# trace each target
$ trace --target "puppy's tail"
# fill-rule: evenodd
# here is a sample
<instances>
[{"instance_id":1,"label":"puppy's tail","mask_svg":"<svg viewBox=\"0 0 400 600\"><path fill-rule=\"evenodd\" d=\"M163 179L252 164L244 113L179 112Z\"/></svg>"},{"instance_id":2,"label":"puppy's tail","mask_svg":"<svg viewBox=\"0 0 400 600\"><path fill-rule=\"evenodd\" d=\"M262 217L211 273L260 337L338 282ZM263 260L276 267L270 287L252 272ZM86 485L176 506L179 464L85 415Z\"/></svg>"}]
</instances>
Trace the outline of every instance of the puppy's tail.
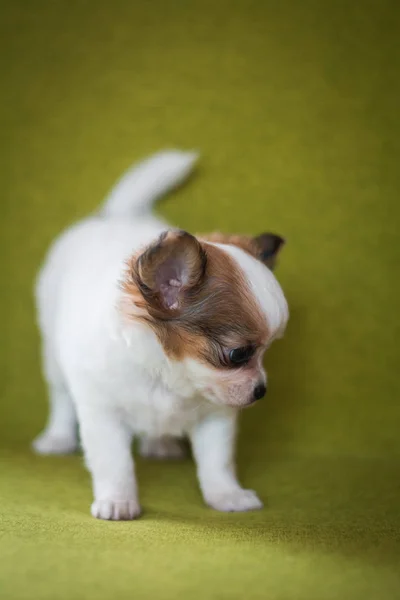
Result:
<instances>
[{"instance_id":1,"label":"puppy's tail","mask_svg":"<svg viewBox=\"0 0 400 600\"><path fill-rule=\"evenodd\" d=\"M173 150L158 153L130 168L116 184L107 197L101 209L101 215L108 217L134 217L148 213L156 200L183 182L192 170L198 156L196 152L185 152Z\"/></svg>"}]
</instances>

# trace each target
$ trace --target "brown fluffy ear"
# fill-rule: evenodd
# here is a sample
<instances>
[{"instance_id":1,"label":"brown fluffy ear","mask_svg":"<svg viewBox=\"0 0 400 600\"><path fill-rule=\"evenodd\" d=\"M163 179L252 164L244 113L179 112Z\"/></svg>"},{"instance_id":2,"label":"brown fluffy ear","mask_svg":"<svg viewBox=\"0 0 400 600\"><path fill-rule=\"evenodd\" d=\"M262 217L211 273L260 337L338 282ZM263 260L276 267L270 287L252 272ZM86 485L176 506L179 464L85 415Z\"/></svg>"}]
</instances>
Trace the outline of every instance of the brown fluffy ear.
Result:
<instances>
[{"instance_id":1,"label":"brown fluffy ear","mask_svg":"<svg viewBox=\"0 0 400 600\"><path fill-rule=\"evenodd\" d=\"M285 243L284 238L275 234L269 233L264 233L254 238L244 235L232 235L215 232L214 233L200 236L202 240L215 243L234 245L247 252L262 262L272 270L274 269L279 251Z\"/></svg>"},{"instance_id":2,"label":"brown fluffy ear","mask_svg":"<svg viewBox=\"0 0 400 600\"><path fill-rule=\"evenodd\" d=\"M152 245L138 258L135 269L135 278L142 294L152 308L156 310L157 316L175 316L182 307L184 297L186 292L194 287L202 280L206 265L206 255L200 243L195 237L184 231L170 231L162 234L157 242Z\"/></svg>"},{"instance_id":3,"label":"brown fluffy ear","mask_svg":"<svg viewBox=\"0 0 400 600\"><path fill-rule=\"evenodd\" d=\"M257 250L257 258L263 262L267 266L272 270L273 270L276 264L277 257L279 252L285 243L285 239L278 235L270 233L264 233L253 239L254 243Z\"/></svg>"}]
</instances>

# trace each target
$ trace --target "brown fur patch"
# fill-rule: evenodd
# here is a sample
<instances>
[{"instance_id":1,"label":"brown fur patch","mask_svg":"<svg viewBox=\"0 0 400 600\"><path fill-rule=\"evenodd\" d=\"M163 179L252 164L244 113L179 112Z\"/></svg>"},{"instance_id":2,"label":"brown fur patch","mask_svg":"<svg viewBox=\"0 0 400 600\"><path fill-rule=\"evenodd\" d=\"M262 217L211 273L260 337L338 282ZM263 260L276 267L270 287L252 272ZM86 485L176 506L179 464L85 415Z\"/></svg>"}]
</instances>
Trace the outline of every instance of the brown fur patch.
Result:
<instances>
[{"instance_id":1,"label":"brown fur patch","mask_svg":"<svg viewBox=\"0 0 400 600\"><path fill-rule=\"evenodd\" d=\"M216 367L228 366L227 354L230 349L253 344L257 346L265 343L268 336L268 332L264 317L235 261L221 249L206 242L197 240L197 257L191 254L195 246L191 245L190 262L196 275L191 278L190 284L183 289L178 310L167 310L152 291L151 281L153 276L152 264L160 264L155 254L164 254L165 250L154 244L140 255L133 256L128 262L128 267L125 279L122 284L124 295L122 310L127 317L144 321L154 330L168 355L175 359L181 359L185 356L195 357ZM142 280L143 274L147 275L147 285ZM149 264L146 258L150 254Z\"/></svg>"},{"instance_id":2,"label":"brown fur patch","mask_svg":"<svg viewBox=\"0 0 400 600\"><path fill-rule=\"evenodd\" d=\"M277 255L285 242L283 238L274 234L269 233L265 233L255 237L245 236L247 235L226 234L216 232L206 235L198 235L199 239L213 243L235 245L262 262L273 271L276 264Z\"/></svg>"},{"instance_id":3,"label":"brown fur patch","mask_svg":"<svg viewBox=\"0 0 400 600\"><path fill-rule=\"evenodd\" d=\"M166 314L170 315L171 311L180 312L182 308L181 304L185 297L185 293L194 288L204 278L207 257L200 243L194 236L182 231L167 231L160 236L157 242L148 247L138 258L135 267L135 279L138 283L141 293L146 300L153 317L164 319ZM172 280L175 285L170 285Z\"/></svg>"}]
</instances>

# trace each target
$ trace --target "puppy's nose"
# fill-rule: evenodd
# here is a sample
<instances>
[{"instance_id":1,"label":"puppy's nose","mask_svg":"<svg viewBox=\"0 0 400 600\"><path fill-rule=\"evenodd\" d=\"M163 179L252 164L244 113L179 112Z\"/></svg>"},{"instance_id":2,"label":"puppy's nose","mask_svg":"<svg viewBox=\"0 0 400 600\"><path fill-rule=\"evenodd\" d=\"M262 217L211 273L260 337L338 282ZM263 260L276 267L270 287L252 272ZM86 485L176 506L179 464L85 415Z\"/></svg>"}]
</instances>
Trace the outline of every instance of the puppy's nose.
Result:
<instances>
[{"instance_id":1,"label":"puppy's nose","mask_svg":"<svg viewBox=\"0 0 400 600\"><path fill-rule=\"evenodd\" d=\"M254 390L253 395L254 401L258 400L264 397L266 393L267 389L265 384L262 383L262 384L257 385Z\"/></svg>"}]
</instances>

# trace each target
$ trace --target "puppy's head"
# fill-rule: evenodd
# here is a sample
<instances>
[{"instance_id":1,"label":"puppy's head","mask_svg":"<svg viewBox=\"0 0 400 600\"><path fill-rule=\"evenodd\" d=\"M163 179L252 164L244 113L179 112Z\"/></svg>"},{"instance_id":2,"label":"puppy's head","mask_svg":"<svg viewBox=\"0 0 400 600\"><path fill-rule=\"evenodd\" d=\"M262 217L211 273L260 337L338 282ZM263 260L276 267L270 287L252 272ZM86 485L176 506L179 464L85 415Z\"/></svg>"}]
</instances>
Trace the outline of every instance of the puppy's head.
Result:
<instances>
[{"instance_id":1,"label":"puppy's head","mask_svg":"<svg viewBox=\"0 0 400 600\"><path fill-rule=\"evenodd\" d=\"M256 238L218 235L195 237L185 232L168 231L140 254L131 259L124 285L125 297L132 303L132 317L146 322L154 331L173 365L178 362L193 391L199 392L210 401L218 404L241 407L251 404L266 393L267 379L262 363L263 354L272 341L283 334L288 318L288 309L284 295L272 271L278 253L284 242L281 237L271 234L264 234Z\"/></svg>"}]
</instances>

